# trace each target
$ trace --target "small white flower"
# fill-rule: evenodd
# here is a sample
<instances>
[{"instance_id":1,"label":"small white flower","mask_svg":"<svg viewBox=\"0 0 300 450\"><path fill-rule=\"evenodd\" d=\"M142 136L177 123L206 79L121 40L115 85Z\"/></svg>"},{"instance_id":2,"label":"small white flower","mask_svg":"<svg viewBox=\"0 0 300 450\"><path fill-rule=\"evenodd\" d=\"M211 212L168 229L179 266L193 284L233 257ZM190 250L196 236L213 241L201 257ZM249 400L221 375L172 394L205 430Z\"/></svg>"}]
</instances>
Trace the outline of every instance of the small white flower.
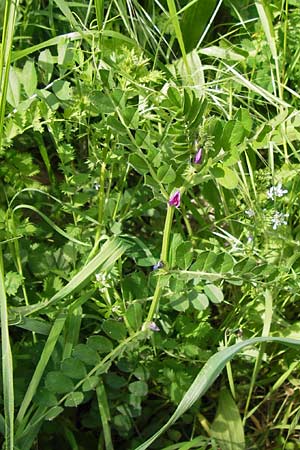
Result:
<instances>
[{"instance_id":1,"label":"small white flower","mask_svg":"<svg viewBox=\"0 0 300 450\"><path fill-rule=\"evenodd\" d=\"M94 185L93 186L96 191L98 191L100 188L100 184L98 182L94 182Z\"/></svg>"},{"instance_id":2,"label":"small white flower","mask_svg":"<svg viewBox=\"0 0 300 450\"><path fill-rule=\"evenodd\" d=\"M283 225L287 225L287 221L285 220L289 215L290 214L285 214L278 212L280 211L275 211L275 212L272 218L271 219L272 227L275 231L279 226Z\"/></svg>"},{"instance_id":3,"label":"small white flower","mask_svg":"<svg viewBox=\"0 0 300 450\"><path fill-rule=\"evenodd\" d=\"M245 214L250 218L254 216L255 216L255 214L254 210L250 209L249 210L245 210Z\"/></svg>"},{"instance_id":4,"label":"small white flower","mask_svg":"<svg viewBox=\"0 0 300 450\"><path fill-rule=\"evenodd\" d=\"M276 186L271 186L267 192L267 198L273 200L276 198L274 197L282 197L289 192L288 191L287 189L282 189L282 184L281 182Z\"/></svg>"},{"instance_id":5,"label":"small white flower","mask_svg":"<svg viewBox=\"0 0 300 450\"><path fill-rule=\"evenodd\" d=\"M103 280L103 273L96 273L95 276L97 282L99 282Z\"/></svg>"}]
</instances>

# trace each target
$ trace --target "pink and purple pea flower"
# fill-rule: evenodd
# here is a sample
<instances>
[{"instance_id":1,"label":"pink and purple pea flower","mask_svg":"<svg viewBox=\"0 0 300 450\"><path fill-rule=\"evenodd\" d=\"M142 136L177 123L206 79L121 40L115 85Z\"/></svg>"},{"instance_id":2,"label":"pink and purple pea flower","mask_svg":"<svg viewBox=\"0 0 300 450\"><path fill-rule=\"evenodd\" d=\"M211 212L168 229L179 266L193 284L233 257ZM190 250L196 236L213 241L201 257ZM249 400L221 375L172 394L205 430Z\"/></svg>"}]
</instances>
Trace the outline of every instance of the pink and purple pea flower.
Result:
<instances>
[{"instance_id":1,"label":"pink and purple pea flower","mask_svg":"<svg viewBox=\"0 0 300 450\"><path fill-rule=\"evenodd\" d=\"M169 206L173 206L177 208L180 206L181 196L179 189L171 195L168 202Z\"/></svg>"}]
</instances>

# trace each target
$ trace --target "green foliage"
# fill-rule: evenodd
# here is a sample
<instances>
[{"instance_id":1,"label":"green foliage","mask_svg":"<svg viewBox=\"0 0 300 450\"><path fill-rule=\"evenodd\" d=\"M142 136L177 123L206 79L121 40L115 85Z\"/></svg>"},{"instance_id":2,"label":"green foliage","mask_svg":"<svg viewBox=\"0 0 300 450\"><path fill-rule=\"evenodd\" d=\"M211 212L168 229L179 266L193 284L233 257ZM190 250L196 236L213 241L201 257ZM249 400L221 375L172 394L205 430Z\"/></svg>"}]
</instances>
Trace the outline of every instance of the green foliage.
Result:
<instances>
[{"instance_id":1,"label":"green foliage","mask_svg":"<svg viewBox=\"0 0 300 450\"><path fill-rule=\"evenodd\" d=\"M46 3L33 2L7 3L2 25L0 132L0 196L2 369L0 427L2 448L70 448L75 449L106 448L142 449L149 447L165 449L206 449L297 448L298 395L297 352L293 346L283 350L279 343L299 345L299 163L300 121L298 88L299 70L298 28L299 10L297 2L236 2L173 1L151 2L127 1L70 3L58 0ZM178 207L168 203L174 193L180 200ZM259 424L259 436L252 423Z\"/></svg>"}]
</instances>

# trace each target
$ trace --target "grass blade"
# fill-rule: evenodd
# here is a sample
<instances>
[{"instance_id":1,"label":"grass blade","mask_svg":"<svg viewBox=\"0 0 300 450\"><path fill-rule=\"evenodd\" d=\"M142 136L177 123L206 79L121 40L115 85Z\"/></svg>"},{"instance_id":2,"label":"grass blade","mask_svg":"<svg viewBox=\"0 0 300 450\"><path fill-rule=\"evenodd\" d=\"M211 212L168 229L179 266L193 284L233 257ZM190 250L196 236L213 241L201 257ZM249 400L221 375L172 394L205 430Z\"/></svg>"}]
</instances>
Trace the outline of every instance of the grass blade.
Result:
<instances>
[{"instance_id":1,"label":"grass blade","mask_svg":"<svg viewBox=\"0 0 300 450\"><path fill-rule=\"evenodd\" d=\"M106 393L104 385L102 381L103 380L101 380L96 390L98 405L101 419L104 437L105 445L106 450L113 450L113 446L110 429L109 422L111 420L108 402Z\"/></svg>"},{"instance_id":2,"label":"grass blade","mask_svg":"<svg viewBox=\"0 0 300 450\"><path fill-rule=\"evenodd\" d=\"M72 278L68 284L55 294L52 298L45 302L41 302L34 305L25 306L23 307L11 308L11 311L16 314L27 315L31 314L51 305L53 305L71 294L84 284L96 270L106 269L112 265L115 261L121 257L128 247L128 244L124 243L121 239L113 238L112 240L108 240L102 247L99 253L85 266Z\"/></svg>"},{"instance_id":3,"label":"grass blade","mask_svg":"<svg viewBox=\"0 0 300 450\"><path fill-rule=\"evenodd\" d=\"M261 367L262 362L265 349L265 344L261 344L257 355L254 368L251 379L250 384L248 395L244 412L244 417L246 417L249 408L252 395L258 373ZM270 332L272 318L273 308L273 299L270 291L266 289L265 296L265 301L264 324L263 329L262 336L268 336Z\"/></svg>"},{"instance_id":4,"label":"grass blade","mask_svg":"<svg viewBox=\"0 0 300 450\"><path fill-rule=\"evenodd\" d=\"M71 26L75 29L80 29L79 25L74 16L69 6L68 7L68 3L63 0L54 0L58 7L64 15L69 22Z\"/></svg>"},{"instance_id":5,"label":"grass blade","mask_svg":"<svg viewBox=\"0 0 300 450\"><path fill-rule=\"evenodd\" d=\"M23 430L26 424L24 420L24 417L31 402L35 394L46 367L55 347L57 341L60 335L66 320L66 315L60 315L55 321L53 325L36 368L33 375L26 392L21 405L16 419L17 432L20 436L20 430Z\"/></svg>"},{"instance_id":6,"label":"grass blade","mask_svg":"<svg viewBox=\"0 0 300 450\"><path fill-rule=\"evenodd\" d=\"M6 450L14 450L14 396L13 373L13 369L12 356L10 344L9 333L7 307L6 294L4 280L4 272L2 254L2 247L0 247L0 301L1 323L1 337L2 359L3 394L5 422L5 434Z\"/></svg>"},{"instance_id":7,"label":"grass blade","mask_svg":"<svg viewBox=\"0 0 300 450\"><path fill-rule=\"evenodd\" d=\"M0 56L0 149L1 151L2 143L3 131L5 111L7 94L9 79L9 75L11 58L11 51L13 39L15 22L19 0L10 1L8 0L5 3L5 7L3 27L2 36L1 51Z\"/></svg>"},{"instance_id":8,"label":"grass blade","mask_svg":"<svg viewBox=\"0 0 300 450\"><path fill-rule=\"evenodd\" d=\"M95 0L95 5L97 22L98 30L100 31L102 28L103 21L104 15L104 1L102 0Z\"/></svg>"},{"instance_id":9,"label":"grass blade","mask_svg":"<svg viewBox=\"0 0 300 450\"><path fill-rule=\"evenodd\" d=\"M245 450L245 439L243 426L239 411L239 410L229 391L225 388L222 388L220 394L218 407L216 416L210 430L211 436L216 439L221 447L227 450Z\"/></svg>"},{"instance_id":10,"label":"grass blade","mask_svg":"<svg viewBox=\"0 0 300 450\"><path fill-rule=\"evenodd\" d=\"M169 8L170 20L174 27L177 40L179 44L180 49L185 66L188 73L190 72L188 63L187 58L185 46L181 29L179 21L175 3L174 0L167 0L168 8Z\"/></svg>"},{"instance_id":11,"label":"grass blade","mask_svg":"<svg viewBox=\"0 0 300 450\"><path fill-rule=\"evenodd\" d=\"M275 64L276 76L278 87L278 93L280 98L282 99L282 91L280 79L280 75L279 62L277 50L276 45L276 40L274 28L273 26L271 13L269 8L267 4L262 0L260 0L255 2L255 3L260 19L270 50L273 59ZM276 95L276 91L274 88L274 95Z\"/></svg>"},{"instance_id":12,"label":"grass blade","mask_svg":"<svg viewBox=\"0 0 300 450\"><path fill-rule=\"evenodd\" d=\"M135 450L145 450L162 434L182 416L198 399L202 397L211 386L220 374L228 362L236 355L247 346L251 346L257 343L277 342L286 345L293 345L300 346L300 340L298 339L271 337L257 337L240 342L213 355L202 368L192 384L182 399L174 413L165 425L150 438L145 442L136 448Z\"/></svg>"},{"instance_id":13,"label":"grass blade","mask_svg":"<svg viewBox=\"0 0 300 450\"><path fill-rule=\"evenodd\" d=\"M33 211L37 214L51 227L59 234L65 238L77 244L89 247L91 246L90 244L80 241L73 237L69 235L65 232L52 221L51 219L36 208L34 206L26 204L21 204L17 206L16 206L13 211L15 211L19 209L28 209Z\"/></svg>"}]
</instances>

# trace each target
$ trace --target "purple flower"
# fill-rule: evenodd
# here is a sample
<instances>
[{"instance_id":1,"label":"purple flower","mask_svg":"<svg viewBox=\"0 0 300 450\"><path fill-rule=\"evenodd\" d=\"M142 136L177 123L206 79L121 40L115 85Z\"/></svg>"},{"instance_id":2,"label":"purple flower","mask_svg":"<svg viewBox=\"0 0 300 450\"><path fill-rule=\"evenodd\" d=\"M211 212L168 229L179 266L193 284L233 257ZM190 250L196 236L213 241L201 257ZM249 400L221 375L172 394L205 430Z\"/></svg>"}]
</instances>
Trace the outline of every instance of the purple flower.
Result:
<instances>
[{"instance_id":1,"label":"purple flower","mask_svg":"<svg viewBox=\"0 0 300 450\"><path fill-rule=\"evenodd\" d=\"M152 269L154 270L152 271L160 269L164 267L164 263L162 261L158 261L158 263L154 265Z\"/></svg>"},{"instance_id":2,"label":"purple flower","mask_svg":"<svg viewBox=\"0 0 300 450\"><path fill-rule=\"evenodd\" d=\"M202 148L199 148L196 154L195 153L194 162L196 164L200 164L202 160L202 154L203 152Z\"/></svg>"},{"instance_id":3,"label":"purple flower","mask_svg":"<svg viewBox=\"0 0 300 450\"><path fill-rule=\"evenodd\" d=\"M180 205L181 197L180 192L178 189L175 193L170 196L169 202L168 202L170 206L175 206L177 209Z\"/></svg>"},{"instance_id":4,"label":"purple flower","mask_svg":"<svg viewBox=\"0 0 300 450\"><path fill-rule=\"evenodd\" d=\"M156 332L160 331L160 328L153 322L152 321L149 325L149 329Z\"/></svg>"}]
</instances>

